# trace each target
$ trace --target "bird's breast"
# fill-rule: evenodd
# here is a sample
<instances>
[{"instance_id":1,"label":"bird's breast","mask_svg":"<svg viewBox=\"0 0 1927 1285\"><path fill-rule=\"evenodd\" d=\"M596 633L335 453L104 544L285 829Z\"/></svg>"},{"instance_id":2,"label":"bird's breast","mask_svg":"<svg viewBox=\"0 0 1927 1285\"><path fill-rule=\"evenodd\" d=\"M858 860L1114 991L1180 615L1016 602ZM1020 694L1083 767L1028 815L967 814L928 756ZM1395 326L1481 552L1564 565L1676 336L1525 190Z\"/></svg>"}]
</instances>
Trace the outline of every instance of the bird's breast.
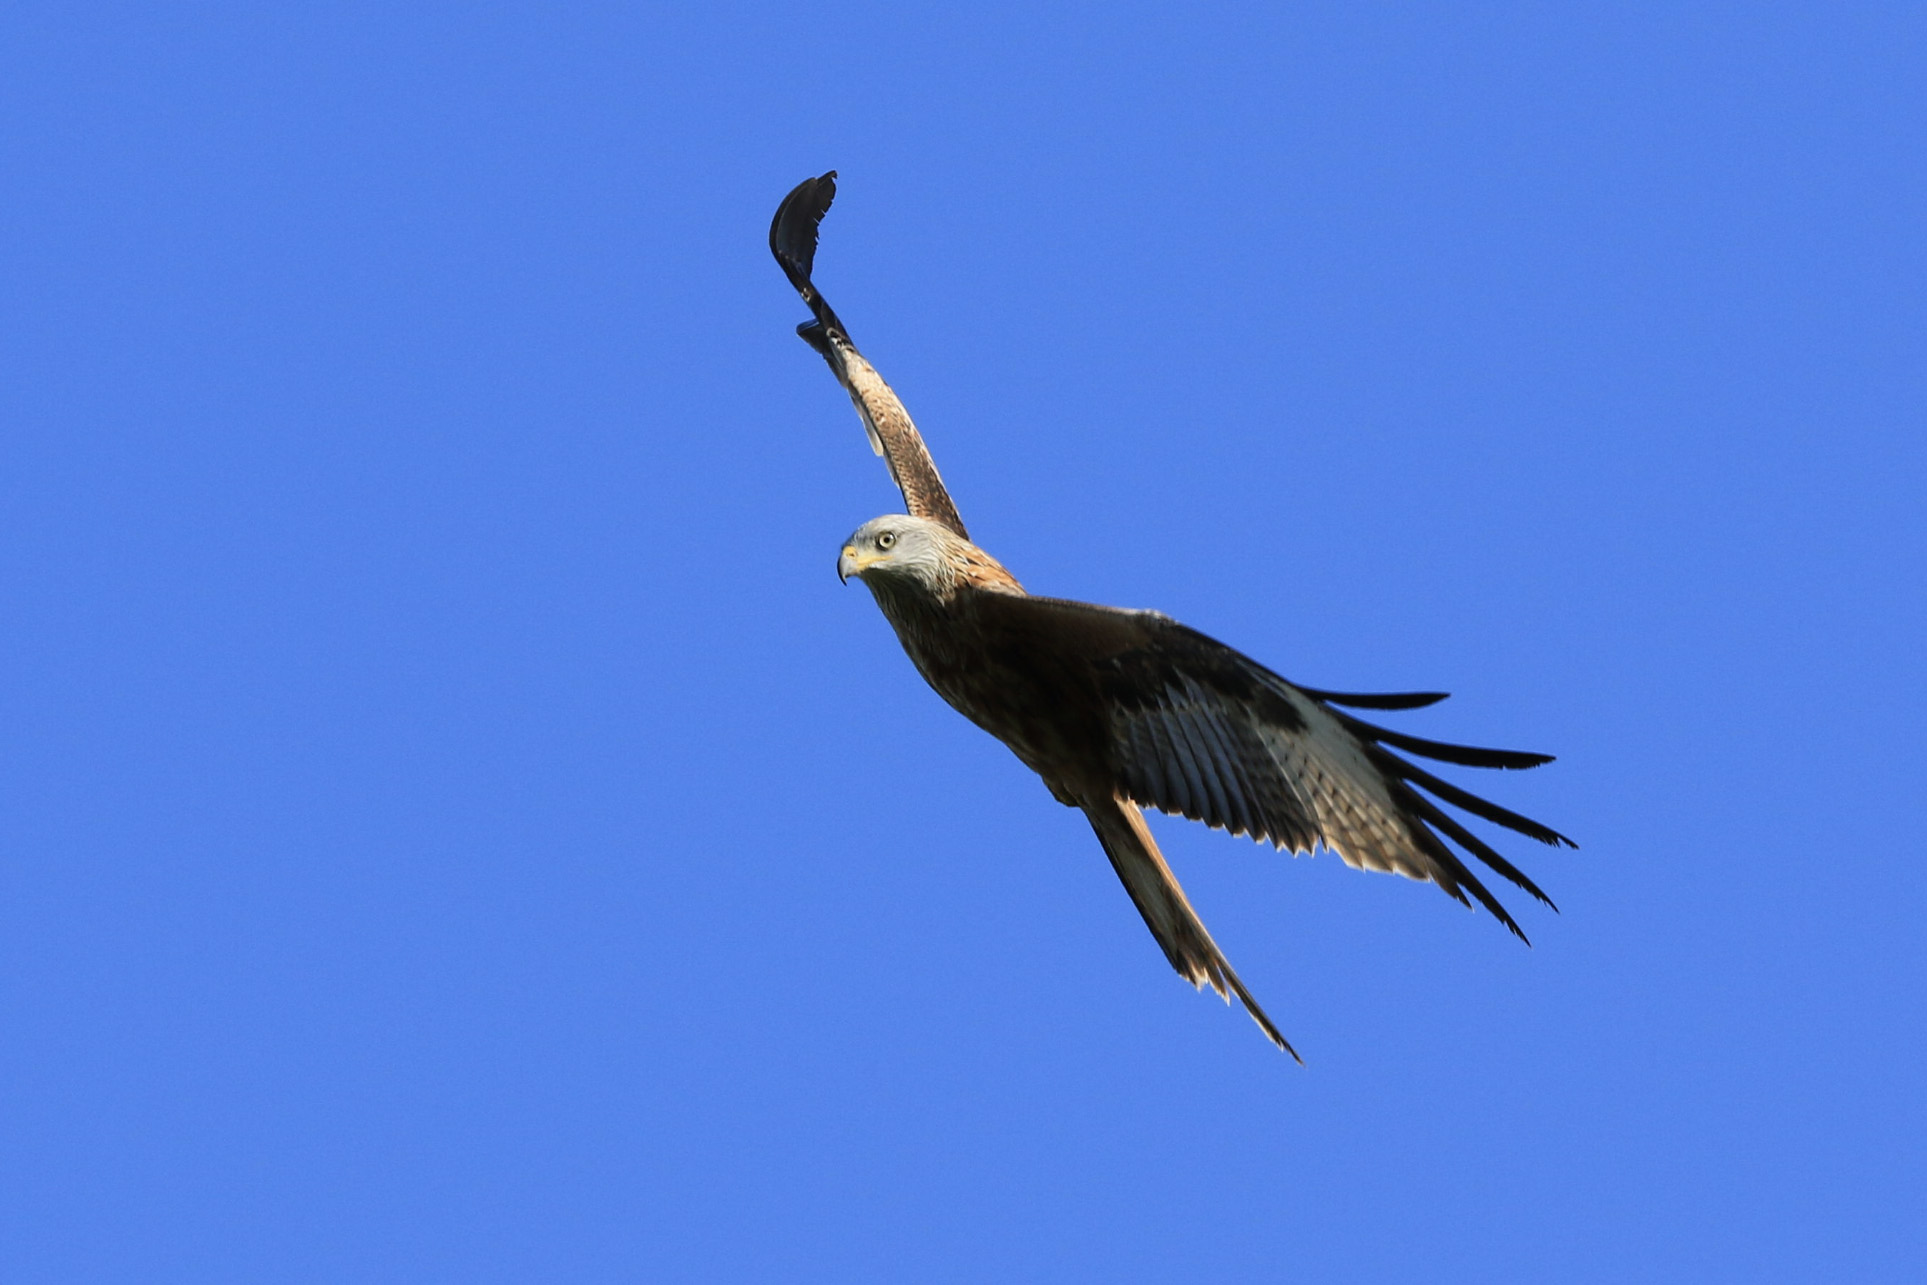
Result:
<instances>
[{"instance_id":1,"label":"bird's breast","mask_svg":"<svg viewBox=\"0 0 1927 1285\"><path fill-rule=\"evenodd\" d=\"M878 598L908 656L929 685L964 716L1006 744L1024 763L1043 776L1060 799L1069 802L1065 788L1103 761L1101 715L1089 674L1062 663L1053 650L1036 639L1013 638L987 625L962 594L946 602L900 603Z\"/></svg>"}]
</instances>

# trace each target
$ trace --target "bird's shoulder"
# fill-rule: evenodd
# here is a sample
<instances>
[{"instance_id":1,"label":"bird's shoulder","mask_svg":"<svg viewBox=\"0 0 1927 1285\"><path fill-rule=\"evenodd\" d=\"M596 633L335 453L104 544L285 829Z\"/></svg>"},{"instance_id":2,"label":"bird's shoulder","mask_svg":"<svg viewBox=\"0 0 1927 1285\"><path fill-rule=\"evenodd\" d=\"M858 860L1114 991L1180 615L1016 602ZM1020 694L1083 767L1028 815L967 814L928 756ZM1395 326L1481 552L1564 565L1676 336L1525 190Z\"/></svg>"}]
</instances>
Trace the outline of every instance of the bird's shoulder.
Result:
<instances>
[{"instance_id":1,"label":"bird's shoulder","mask_svg":"<svg viewBox=\"0 0 1927 1285\"><path fill-rule=\"evenodd\" d=\"M1162 626L1176 623L1159 612L1113 607L1073 600L1034 595L991 591L969 594L968 610L986 632L1016 644L1047 648L1060 653L1080 653L1095 661L1155 644Z\"/></svg>"},{"instance_id":2,"label":"bird's shoulder","mask_svg":"<svg viewBox=\"0 0 1927 1285\"><path fill-rule=\"evenodd\" d=\"M1291 726L1302 720L1303 706L1312 703L1292 684L1243 653L1158 611L1115 607L1061 598L982 594L973 605L987 632L1010 645L1046 649L1060 656L1076 656L1092 665L1111 699L1139 705L1159 700L1175 684L1205 688L1234 703L1259 708L1276 722Z\"/></svg>"}]
</instances>

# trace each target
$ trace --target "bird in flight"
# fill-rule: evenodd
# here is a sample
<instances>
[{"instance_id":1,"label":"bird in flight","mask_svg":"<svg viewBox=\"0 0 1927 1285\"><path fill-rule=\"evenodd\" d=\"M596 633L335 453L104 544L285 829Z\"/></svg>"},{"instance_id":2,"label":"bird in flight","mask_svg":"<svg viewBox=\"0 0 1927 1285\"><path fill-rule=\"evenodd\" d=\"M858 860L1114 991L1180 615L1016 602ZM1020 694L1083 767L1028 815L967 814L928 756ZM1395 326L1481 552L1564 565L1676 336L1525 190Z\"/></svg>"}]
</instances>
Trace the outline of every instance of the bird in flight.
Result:
<instances>
[{"instance_id":1,"label":"bird in flight","mask_svg":"<svg viewBox=\"0 0 1927 1285\"><path fill-rule=\"evenodd\" d=\"M878 517L859 527L841 547L837 574L865 582L921 676L954 708L1009 747L1062 804L1082 809L1122 883L1173 968L1193 985L1239 1001L1272 1042L1302 1062L1216 946L1155 843L1140 809L1148 807L1306 855L1322 845L1351 866L1433 882L1463 905L1474 898L1523 941L1524 932L1448 841L1551 908L1552 902L1532 880L1440 806L1441 802L1549 845L1577 846L1563 835L1435 776L1394 751L1462 766L1520 770L1552 761L1548 755L1445 744L1378 727L1345 710L1406 710L1438 703L1444 693L1348 694L1297 686L1239 652L1158 612L1121 609L1029 594L1003 565L972 541L920 435L896 394L862 355L811 279L819 225L834 198L836 173L801 182L783 201L772 222L769 245L813 316L797 332L827 363L855 405L875 452L884 457L909 512Z\"/></svg>"}]
</instances>

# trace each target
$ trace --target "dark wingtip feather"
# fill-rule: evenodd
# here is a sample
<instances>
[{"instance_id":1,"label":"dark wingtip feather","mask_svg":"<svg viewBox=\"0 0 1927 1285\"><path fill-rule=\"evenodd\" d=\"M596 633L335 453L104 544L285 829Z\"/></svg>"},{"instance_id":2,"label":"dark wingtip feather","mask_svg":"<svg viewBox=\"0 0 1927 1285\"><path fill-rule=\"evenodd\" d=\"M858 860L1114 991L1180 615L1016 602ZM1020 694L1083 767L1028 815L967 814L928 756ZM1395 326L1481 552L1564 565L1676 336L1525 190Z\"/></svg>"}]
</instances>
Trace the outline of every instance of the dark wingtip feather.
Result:
<instances>
[{"instance_id":1,"label":"dark wingtip feather","mask_svg":"<svg viewBox=\"0 0 1927 1285\"><path fill-rule=\"evenodd\" d=\"M810 347L828 360L834 360L828 333L822 322L813 320L797 325L797 333Z\"/></svg>"},{"instance_id":2,"label":"dark wingtip feather","mask_svg":"<svg viewBox=\"0 0 1927 1285\"><path fill-rule=\"evenodd\" d=\"M1530 940L1506 908L1439 836L1422 820L1428 808L1436 815L1436 809L1409 788L1394 782L1396 796L1400 795L1407 831L1420 849L1438 864L1433 879L1446 893L1462 904L1469 905L1467 891L1512 933L1529 946ZM1508 874L1509 865L1502 860L1494 868L1502 874ZM1537 893L1527 882L1528 890Z\"/></svg>"},{"instance_id":3,"label":"dark wingtip feather","mask_svg":"<svg viewBox=\"0 0 1927 1285\"><path fill-rule=\"evenodd\" d=\"M1373 750L1373 756L1383 771L1424 789L1446 802L1543 843L1576 849L1578 845L1568 837L1541 823L1493 803L1441 779L1380 747Z\"/></svg>"},{"instance_id":4,"label":"dark wingtip feather","mask_svg":"<svg viewBox=\"0 0 1927 1285\"><path fill-rule=\"evenodd\" d=\"M1428 800L1407 789L1404 793L1404 803L1430 824L1505 878L1557 913L1558 907L1539 886L1494 849Z\"/></svg>"},{"instance_id":5,"label":"dark wingtip feather","mask_svg":"<svg viewBox=\"0 0 1927 1285\"><path fill-rule=\"evenodd\" d=\"M812 281L814 255L817 247L819 226L834 200L836 170L802 182L785 197L772 220L769 245L780 267L813 314L813 320L797 328L800 336L831 365L841 381L846 377L833 343L833 334L847 339L847 331Z\"/></svg>"},{"instance_id":6,"label":"dark wingtip feather","mask_svg":"<svg viewBox=\"0 0 1927 1285\"><path fill-rule=\"evenodd\" d=\"M819 177L808 179L799 184L784 198L773 218L769 238L771 251L795 288L802 292L809 290L820 222L834 201L837 172L832 170Z\"/></svg>"},{"instance_id":7,"label":"dark wingtip feather","mask_svg":"<svg viewBox=\"0 0 1927 1285\"><path fill-rule=\"evenodd\" d=\"M1306 694L1326 703L1355 708L1390 710L1406 710L1426 707L1448 699L1449 693L1430 692L1410 693L1343 693L1307 688L1299 688Z\"/></svg>"},{"instance_id":8,"label":"dark wingtip feather","mask_svg":"<svg viewBox=\"0 0 1927 1285\"><path fill-rule=\"evenodd\" d=\"M1473 893L1491 914L1496 918L1515 936L1529 948L1532 944L1528 936L1501 902L1477 879L1470 877L1468 870L1468 876Z\"/></svg>"},{"instance_id":9,"label":"dark wingtip feather","mask_svg":"<svg viewBox=\"0 0 1927 1285\"><path fill-rule=\"evenodd\" d=\"M1434 741L1384 729L1346 716L1346 720L1356 730L1361 730L1373 740L1402 749L1426 758L1468 766L1516 770L1528 769L1555 761L1555 756L1547 754L1458 745Z\"/></svg>"},{"instance_id":10,"label":"dark wingtip feather","mask_svg":"<svg viewBox=\"0 0 1927 1285\"><path fill-rule=\"evenodd\" d=\"M1437 835L1422 826L1413 827L1424 835L1421 845L1444 869L1434 878L1439 887L1460 904L1470 908L1474 898L1513 934L1530 946L1529 939L1505 907L1445 844ZM1468 898L1467 889L1473 897Z\"/></svg>"}]
</instances>

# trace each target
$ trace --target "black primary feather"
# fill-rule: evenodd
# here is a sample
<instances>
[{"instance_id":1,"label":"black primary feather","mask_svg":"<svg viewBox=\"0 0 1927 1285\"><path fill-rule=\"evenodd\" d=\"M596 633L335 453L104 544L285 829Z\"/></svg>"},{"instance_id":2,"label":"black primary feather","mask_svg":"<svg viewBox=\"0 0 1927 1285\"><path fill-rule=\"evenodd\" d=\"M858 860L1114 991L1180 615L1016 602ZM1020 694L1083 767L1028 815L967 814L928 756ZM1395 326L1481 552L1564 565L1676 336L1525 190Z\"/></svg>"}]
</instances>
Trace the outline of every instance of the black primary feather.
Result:
<instances>
[{"instance_id":1,"label":"black primary feather","mask_svg":"<svg viewBox=\"0 0 1927 1285\"><path fill-rule=\"evenodd\" d=\"M1381 765L1389 772L1457 807L1546 844L1576 848L1574 841L1545 825L1502 807L1441 779L1388 751L1381 751L1383 758Z\"/></svg>"},{"instance_id":2,"label":"black primary feather","mask_svg":"<svg viewBox=\"0 0 1927 1285\"><path fill-rule=\"evenodd\" d=\"M1448 698L1448 693L1427 692L1419 693L1339 693L1300 686L1299 690L1325 703L1348 707L1385 710L1403 710L1420 708L1435 704Z\"/></svg>"},{"instance_id":3,"label":"black primary feather","mask_svg":"<svg viewBox=\"0 0 1927 1285\"><path fill-rule=\"evenodd\" d=\"M832 170L819 177L804 180L787 195L773 217L770 233L770 248L792 283L801 293L809 290L820 223L834 201L836 172Z\"/></svg>"},{"instance_id":4,"label":"black primary feather","mask_svg":"<svg viewBox=\"0 0 1927 1285\"><path fill-rule=\"evenodd\" d=\"M806 179L787 195L773 218L770 233L770 249L789 281L813 312L814 320L798 326L796 333L836 367L825 332L831 329L847 337L848 331L812 283L813 262L818 243L819 226L834 200L837 172L832 170L817 178Z\"/></svg>"},{"instance_id":5,"label":"black primary feather","mask_svg":"<svg viewBox=\"0 0 1927 1285\"><path fill-rule=\"evenodd\" d=\"M1518 770L1531 768L1554 761L1554 756L1546 754L1455 745L1412 736L1378 727L1340 713L1338 717L1347 725L1367 738L1434 760L1476 767Z\"/></svg>"}]
</instances>

